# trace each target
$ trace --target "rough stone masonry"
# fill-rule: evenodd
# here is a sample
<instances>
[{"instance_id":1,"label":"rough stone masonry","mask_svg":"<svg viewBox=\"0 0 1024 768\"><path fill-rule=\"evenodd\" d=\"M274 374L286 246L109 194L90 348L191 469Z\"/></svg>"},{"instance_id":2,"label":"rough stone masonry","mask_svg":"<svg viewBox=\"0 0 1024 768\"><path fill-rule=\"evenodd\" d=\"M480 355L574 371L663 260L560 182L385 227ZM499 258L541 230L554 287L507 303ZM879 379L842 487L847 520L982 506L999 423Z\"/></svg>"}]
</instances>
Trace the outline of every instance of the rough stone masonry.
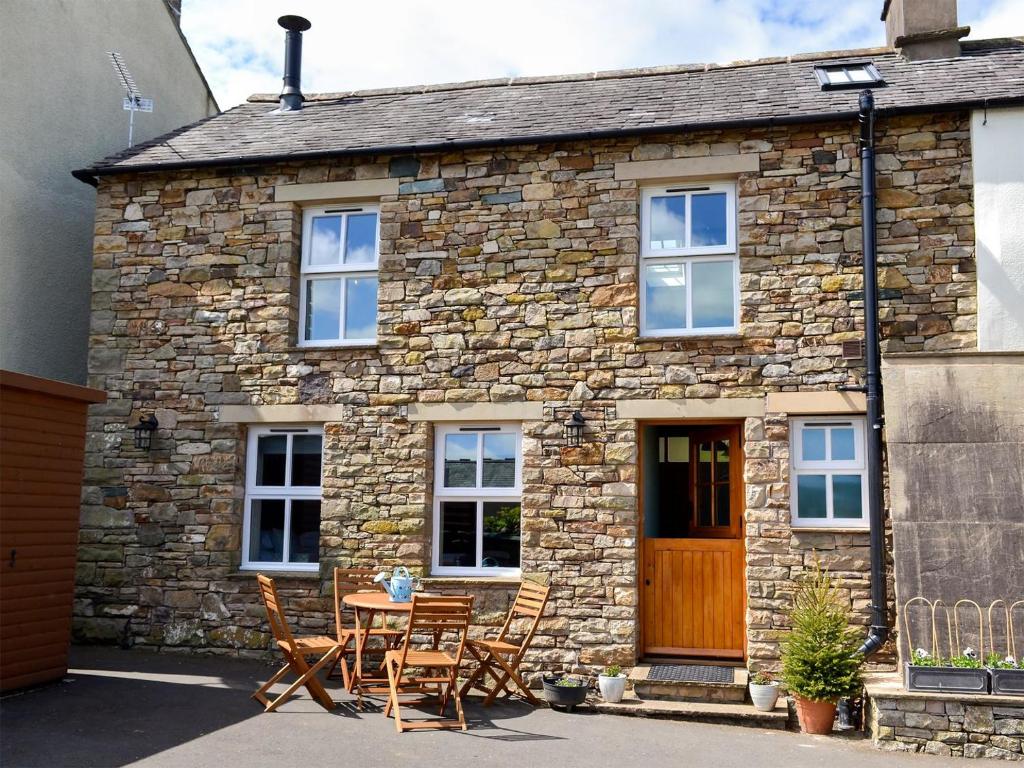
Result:
<instances>
[{"instance_id":1,"label":"rough stone masonry","mask_svg":"<svg viewBox=\"0 0 1024 768\"><path fill-rule=\"evenodd\" d=\"M540 402L545 417L523 424L523 575L550 581L553 598L530 657L533 669L635 662L638 625L637 421L618 417L615 406L628 399L762 397L768 392L829 390L860 375L860 362L842 359L841 343L862 338L859 170L854 124L838 123L427 154L103 177L98 188L89 384L107 391L108 403L91 408L75 616L77 638L244 654L261 653L268 641L252 573L240 572L245 428L217 420L222 405L345 404L345 419L326 424L320 574L282 578L280 587L303 632L331 632L330 566L403 563L425 573L430 561L432 429L404 417L409 403ZM889 351L974 349L976 312L968 115L953 113L884 119L878 134L878 209L883 349ZM640 339L638 325L638 182L614 179L615 162L738 154L757 154L760 171L737 177L742 328L735 337ZM301 208L274 198L275 184L399 178L399 194L381 199L378 344L357 350L296 347ZM781 412L745 421L747 641L752 666L774 668L793 580L818 557L841 577L859 621L868 622L867 532L803 532L790 528L788 418ZM473 581L480 622L497 623L506 610L514 585ZM579 447L566 446L561 427L566 407L581 407L596 438ZM153 410L161 423L152 452L136 451L127 425ZM466 583L435 582L431 587L467 589Z\"/></svg>"}]
</instances>

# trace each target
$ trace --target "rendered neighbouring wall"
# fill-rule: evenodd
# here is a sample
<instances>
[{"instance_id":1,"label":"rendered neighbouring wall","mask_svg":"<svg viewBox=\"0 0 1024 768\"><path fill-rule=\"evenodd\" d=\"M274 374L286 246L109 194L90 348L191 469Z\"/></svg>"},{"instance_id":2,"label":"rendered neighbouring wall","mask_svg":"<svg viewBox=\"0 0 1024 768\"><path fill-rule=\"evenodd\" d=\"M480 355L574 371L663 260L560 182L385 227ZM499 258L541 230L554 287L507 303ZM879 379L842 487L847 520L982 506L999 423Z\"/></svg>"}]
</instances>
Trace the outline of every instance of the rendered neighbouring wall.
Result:
<instances>
[{"instance_id":1,"label":"rendered neighbouring wall","mask_svg":"<svg viewBox=\"0 0 1024 768\"><path fill-rule=\"evenodd\" d=\"M918 595L950 605L966 597L984 606L999 598L1010 601L1024 598L1024 400L1021 396L1024 354L953 353L937 355L888 356L883 365L887 441L894 540L895 579L898 607ZM913 643L928 646L925 631L912 617ZM907 639L900 624L900 654L908 653Z\"/></svg>"},{"instance_id":2,"label":"rendered neighbouring wall","mask_svg":"<svg viewBox=\"0 0 1024 768\"><path fill-rule=\"evenodd\" d=\"M972 114L971 126L975 204L976 250L978 277L978 344L981 351L1024 351L1024 141L1024 108L978 110Z\"/></svg>"}]
</instances>

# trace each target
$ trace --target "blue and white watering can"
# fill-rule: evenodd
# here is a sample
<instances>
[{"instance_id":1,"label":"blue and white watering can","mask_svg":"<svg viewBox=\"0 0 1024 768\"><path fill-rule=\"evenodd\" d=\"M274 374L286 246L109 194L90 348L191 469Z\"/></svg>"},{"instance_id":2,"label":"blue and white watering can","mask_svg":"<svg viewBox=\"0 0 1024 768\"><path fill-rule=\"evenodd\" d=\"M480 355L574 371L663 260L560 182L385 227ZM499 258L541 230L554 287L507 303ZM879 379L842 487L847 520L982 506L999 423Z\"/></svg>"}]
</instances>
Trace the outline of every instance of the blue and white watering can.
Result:
<instances>
[{"instance_id":1,"label":"blue and white watering can","mask_svg":"<svg viewBox=\"0 0 1024 768\"><path fill-rule=\"evenodd\" d=\"M421 583L419 579L414 579L405 566L399 566L394 569L389 582L384 572L378 573L374 579L375 583L381 583L388 594L391 602L398 602L402 603L411 601L413 589L421 589Z\"/></svg>"}]
</instances>

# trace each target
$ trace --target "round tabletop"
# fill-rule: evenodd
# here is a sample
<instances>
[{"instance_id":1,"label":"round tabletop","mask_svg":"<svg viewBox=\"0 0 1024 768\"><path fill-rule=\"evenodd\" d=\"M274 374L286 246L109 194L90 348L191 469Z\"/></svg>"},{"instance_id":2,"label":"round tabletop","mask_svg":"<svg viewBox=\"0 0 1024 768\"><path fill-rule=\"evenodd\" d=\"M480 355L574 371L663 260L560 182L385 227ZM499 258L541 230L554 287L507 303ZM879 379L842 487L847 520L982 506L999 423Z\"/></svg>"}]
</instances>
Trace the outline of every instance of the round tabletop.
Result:
<instances>
[{"instance_id":1,"label":"round tabletop","mask_svg":"<svg viewBox=\"0 0 1024 768\"><path fill-rule=\"evenodd\" d=\"M393 602L385 591L377 592L356 592L345 595L342 600L344 604L357 608L380 611L411 612L412 602Z\"/></svg>"}]
</instances>

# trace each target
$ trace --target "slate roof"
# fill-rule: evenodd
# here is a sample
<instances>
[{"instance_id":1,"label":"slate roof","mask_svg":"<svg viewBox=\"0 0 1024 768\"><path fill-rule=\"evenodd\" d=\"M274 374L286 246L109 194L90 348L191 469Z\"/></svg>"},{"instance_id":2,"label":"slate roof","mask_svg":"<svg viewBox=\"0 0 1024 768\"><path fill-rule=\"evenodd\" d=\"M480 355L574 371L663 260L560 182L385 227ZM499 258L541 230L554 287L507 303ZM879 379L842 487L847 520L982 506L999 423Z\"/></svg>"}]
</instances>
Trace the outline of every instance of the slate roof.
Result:
<instances>
[{"instance_id":1,"label":"slate roof","mask_svg":"<svg viewBox=\"0 0 1024 768\"><path fill-rule=\"evenodd\" d=\"M872 61L887 84L874 90L879 114L1024 103L1024 38L964 42L961 57L909 63L887 48L805 55L738 63L631 70L545 78L521 78L308 96L303 111L277 115L275 96L253 97L249 102L106 159L74 174L83 179L99 174L216 165L236 165L351 154L396 153L577 138L854 118L857 110L857 89L822 91L813 73L814 64Z\"/></svg>"}]
</instances>

